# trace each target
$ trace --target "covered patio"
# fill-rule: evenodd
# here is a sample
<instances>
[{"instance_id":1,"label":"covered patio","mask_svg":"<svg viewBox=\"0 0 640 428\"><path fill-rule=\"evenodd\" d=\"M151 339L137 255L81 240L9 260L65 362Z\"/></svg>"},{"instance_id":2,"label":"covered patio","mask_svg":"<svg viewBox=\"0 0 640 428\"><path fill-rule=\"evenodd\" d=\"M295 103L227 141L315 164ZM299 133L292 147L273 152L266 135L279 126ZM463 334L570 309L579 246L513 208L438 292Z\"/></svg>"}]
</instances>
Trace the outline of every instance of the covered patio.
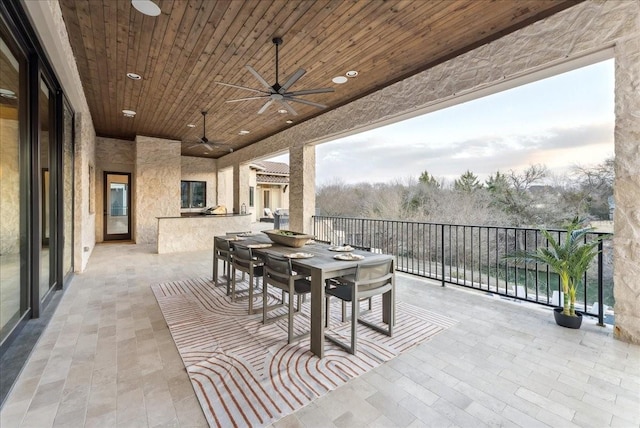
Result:
<instances>
[{"instance_id":1,"label":"covered patio","mask_svg":"<svg viewBox=\"0 0 640 428\"><path fill-rule=\"evenodd\" d=\"M273 424L277 427L452 426L494 426L631 427L640 424L638 408L640 397L639 347L613 339L612 328L597 327L595 318L586 318L580 331L555 327L550 310L529 306L401 274L397 276L398 299L455 319L458 323L430 340L320 398L295 413ZM164 255L155 254L152 246L117 244L98 244L84 274L77 276L63 297L48 328L38 344L1 413L0 423L3 427L152 426L208 426L160 310L151 291L150 284L196 278L211 278L211 253L206 251Z\"/></svg>"},{"instance_id":2,"label":"covered patio","mask_svg":"<svg viewBox=\"0 0 640 428\"><path fill-rule=\"evenodd\" d=\"M640 209L640 122L640 4L637 0L583 1L561 0L484 2L479 0L370 2L252 1L216 2L153 0L162 7L158 19L137 13L128 1L8 1L2 5L2 37L17 46L28 38L30 48L12 84L34 87L29 101L13 102L10 129L17 138L11 154L23 168L14 174L16 213L11 219L15 240L17 314L2 332L2 356L28 340L20 329L36 321L44 332L34 348L16 356L18 378L0 409L0 426L206 426L206 421L151 288L154 284L211 276L211 250L158 254L158 217L182 218L181 183L197 181L207 187L204 206L224 205L238 215L253 197L249 171L253 162L289 153L289 229L311 233L315 204L315 145L443 108L606 59L615 59L615 160L614 269L616 326L604 329L588 318L578 332L555 327L548 310L398 274L398 299L457 320L455 326L278 421L274 426L637 426L640 422L640 308L640 230L637 226ZM266 95L275 105L236 103L240 88L258 84L246 65L269 77L274 65L272 38L282 37L283 75L306 66L308 75L292 89L323 88L337 74L359 68L359 77L333 92L302 93L327 108L298 101L276 107L282 93ZM127 241L107 242L105 185L109 173L127 176L131 201ZM47 88L56 121L65 115L48 147L49 129L40 129L38 88ZM40 152L51 154L51 186L40 183ZM201 122L205 109L209 115L207 128ZM336 31L348 25L355 33ZM125 76L139 71L141 80Z\"/></svg>"}]
</instances>

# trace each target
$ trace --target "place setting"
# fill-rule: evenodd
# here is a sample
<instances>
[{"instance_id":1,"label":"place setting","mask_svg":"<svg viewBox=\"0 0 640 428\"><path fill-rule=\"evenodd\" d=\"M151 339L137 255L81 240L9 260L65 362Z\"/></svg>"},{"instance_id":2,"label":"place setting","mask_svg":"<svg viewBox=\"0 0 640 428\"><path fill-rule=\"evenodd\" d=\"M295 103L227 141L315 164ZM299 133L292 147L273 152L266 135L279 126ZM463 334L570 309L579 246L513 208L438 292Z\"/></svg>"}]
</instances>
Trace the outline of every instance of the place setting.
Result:
<instances>
[{"instance_id":1,"label":"place setting","mask_svg":"<svg viewBox=\"0 0 640 428\"><path fill-rule=\"evenodd\" d=\"M249 248L254 249L260 249L272 247L272 244L270 243L258 243L256 244L251 244L245 245Z\"/></svg>"},{"instance_id":2,"label":"place setting","mask_svg":"<svg viewBox=\"0 0 640 428\"><path fill-rule=\"evenodd\" d=\"M342 253L334 255L333 258L338 260L349 261L355 261L364 260L365 257L363 255L355 254L348 252L344 252L346 253Z\"/></svg>"},{"instance_id":3,"label":"place setting","mask_svg":"<svg viewBox=\"0 0 640 428\"><path fill-rule=\"evenodd\" d=\"M303 259L310 258L314 257L314 255L310 253L301 252L298 252L294 253L286 254L283 256L292 259Z\"/></svg>"},{"instance_id":4,"label":"place setting","mask_svg":"<svg viewBox=\"0 0 640 428\"><path fill-rule=\"evenodd\" d=\"M343 252L350 252L354 250L355 249L351 246L346 244L342 245L333 245L328 248L330 250L328 251Z\"/></svg>"}]
</instances>

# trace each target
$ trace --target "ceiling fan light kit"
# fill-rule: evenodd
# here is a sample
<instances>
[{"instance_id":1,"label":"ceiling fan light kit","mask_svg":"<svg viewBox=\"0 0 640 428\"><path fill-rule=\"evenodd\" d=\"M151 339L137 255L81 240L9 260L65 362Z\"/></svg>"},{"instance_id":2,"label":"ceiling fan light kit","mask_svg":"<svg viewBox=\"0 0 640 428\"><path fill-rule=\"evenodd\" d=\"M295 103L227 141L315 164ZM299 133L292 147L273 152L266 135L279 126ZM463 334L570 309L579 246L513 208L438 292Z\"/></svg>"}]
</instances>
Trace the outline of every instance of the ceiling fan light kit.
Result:
<instances>
[{"instance_id":1,"label":"ceiling fan light kit","mask_svg":"<svg viewBox=\"0 0 640 428\"><path fill-rule=\"evenodd\" d=\"M296 91L289 91L289 88L295 84L306 72L302 67L297 70L281 85L279 82L279 47L284 41L279 37L275 37L271 40L275 47L275 83L271 86L250 64L244 67L261 83L264 88L260 90L243 86L218 81L214 82L221 85L244 90L260 94L248 97L226 100L227 103L255 100L265 100L263 106L258 110L258 114L264 113L270 105L276 102L283 108L277 111L285 110L292 115L297 115L296 111L289 102L294 102L312 106L323 109L328 106L307 100L298 97L307 95L334 92L334 88L321 88Z\"/></svg>"}]
</instances>

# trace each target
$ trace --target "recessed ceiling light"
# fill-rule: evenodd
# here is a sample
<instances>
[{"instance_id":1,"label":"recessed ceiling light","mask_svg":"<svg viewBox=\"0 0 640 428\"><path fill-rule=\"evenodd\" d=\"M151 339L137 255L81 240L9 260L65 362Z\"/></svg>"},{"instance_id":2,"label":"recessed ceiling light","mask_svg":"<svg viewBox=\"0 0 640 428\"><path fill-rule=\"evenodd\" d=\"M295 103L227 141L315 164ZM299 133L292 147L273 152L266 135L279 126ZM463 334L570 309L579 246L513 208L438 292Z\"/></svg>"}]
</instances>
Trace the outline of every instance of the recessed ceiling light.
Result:
<instances>
[{"instance_id":1,"label":"recessed ceiling light","mask_svg":"<svg viewBox=\"0 0 640 428\"><path fill-rule=\"evenodd\" d=\"M7 89L1 88L0 89L0 96L7 99L16 99L17 97L15 93L15 92L12 91Z\"/></svg>"},{"instance_id":2,"label":"recessed ceiling light","mask_svg":"<svg viewBox=\"0 0 640 428\"><path fill-rule=\"evenodd\" d=\"M250 133L250 131L246 130L240 130L239 133L239 135L245 135Z\"/></svg>"},{"instance_id":3,"label":"recessed ceiling light","mask_svg":"<svg viewBox=\"0 0 640 428\"><path fill-rule=\"evenodd\" d=\"M150 16L156 16L160 15L161 11L158 5L156 5L153 1L149 0L131 0L132 5L135 9L144 14Z\"/></svg>"},{"instance_id":4,"label":"recessed ceiling light","mask_svg":"<svg viewBox=\"0 0 640 428\"><path fill-rule=\"evenodd\" d=\"M195 128L197 126L194 124L187 124L187 127L191 128Z\"/></svg>"},{"instance_id":5,"label":"recessed ceiling light","mask_svg":"<svg viewBox=\"0 0 640 428\"><path fill-rule=\"evenodd\" d=\"M138 74L129 72L131 73L127 73L127 77L133 80L141 80L142 78L142 76Z\"/></svg>"},{"instance_id":6,"label":"recessed ceiling light","mask_svg":"<svg viewBox=\"0 0 640 428\"><path fill-rule=\"evenodd\" d=\"M337 84L342 84L346 82L347 82L348 79L344 76L337 76L333 78L332 77L332 81Z\"/></svg>"},{"instance_id":7,"label":"recessed ceiling light","mask_svg":"<svg viewBox=\"0 0 640 428\"><path fill-rule=\"evenodd\" d=\"M357 76L358 74L358 72L354 70L351 70L346 72L346 76L352 78Z\"/></svg>"},{"instance_id":8,"label":"recessed ceiling light","mask_svg":"<svg viewBox=\"0 0 640 428\"><path fill-rule=\"evenodd\" d=\"M286 122L287 124L291 124L294 122L291 120L287 120Z\"/></svg>"},{"instance_id":9,"label":"recessed ceiling light","mask_svg":"<svg viewBox=\"0 0 640 428\"><path fill-rule=\"evenodd\" d=\"M136 116L133 114L126 113L125 112L124 117L129 118L133 118Z\"/></svg>"},{"instance_id":10,"label":"recessed ceiling light","mask_svg":"<svg viewBox=\"0 0 640 428\"><path fill-rule=\"evenodd\" d=\"M288 110L284 109L280 109L279 108L278 113L284 114L288 113Z\"/></svg>"},{"instance_id":11,"label":"recessed ceiling light","mask_svg":"<svg viewBox=\"0 0 640 428\"><path fill-rule=\"evenodd\" d=\"M130 118L135 116L136 114L136 112L132 110L128 110L124 109L126 110L122 110L122 114L123 113L125 117L129 117Z\"/></svg>"}]
</instances>

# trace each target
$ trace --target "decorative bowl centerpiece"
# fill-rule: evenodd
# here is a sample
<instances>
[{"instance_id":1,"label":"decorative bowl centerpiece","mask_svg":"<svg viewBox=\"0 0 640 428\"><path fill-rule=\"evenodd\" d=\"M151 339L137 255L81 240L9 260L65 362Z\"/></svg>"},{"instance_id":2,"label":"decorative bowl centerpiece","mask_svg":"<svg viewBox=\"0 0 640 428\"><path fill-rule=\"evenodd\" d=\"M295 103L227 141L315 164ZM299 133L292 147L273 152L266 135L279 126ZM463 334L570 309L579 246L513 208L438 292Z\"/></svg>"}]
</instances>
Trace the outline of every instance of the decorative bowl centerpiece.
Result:
<instances>
[{"instance_id":1,"label":"decorative bowl centerpiece","mask_svg":"<svg viewBox=\"0 0 640 428\"><path fill-rule=\"evenodd\" d=\"M261 231L264 233L275 243L291 247L298 248L303 246L310 240L316 238L312 235L304 234L304 233L278 229L274 229L270 230Z\"/></svg>"}]
</instances>

